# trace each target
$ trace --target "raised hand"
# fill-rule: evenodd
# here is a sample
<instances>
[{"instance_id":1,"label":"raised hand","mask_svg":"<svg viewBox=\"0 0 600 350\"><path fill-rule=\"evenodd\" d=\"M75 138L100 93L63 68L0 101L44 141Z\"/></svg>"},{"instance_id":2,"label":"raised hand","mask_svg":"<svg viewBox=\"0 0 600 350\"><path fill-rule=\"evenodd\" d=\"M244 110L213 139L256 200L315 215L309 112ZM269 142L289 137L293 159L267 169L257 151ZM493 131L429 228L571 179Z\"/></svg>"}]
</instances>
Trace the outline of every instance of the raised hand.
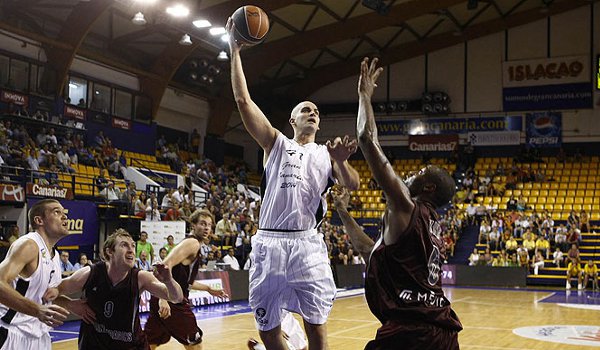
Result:
<instances>
[{"instance_id":1,"label":"raised hand","mask_svg":"<svg viewBox=\"0 0 600 350\"><path fill-rule=\"evenodd\" d=\"M383 70L381 67L377 68L378 58L373 58L369 65L369 58L365 57L361 63L361 67L359 80L358 85L358 90L359 96L363 96L371 98L375 87L377 87L377 80L379 76Z\"/></svg>"},{"instance_id":2,"label":"raised hand","mask_svg":"<svg viewBox=\"0 0 600 350\"><path fill-rule=\"evenodd\" d=\"M350 198L350 193L346 187L338 185L331 187L330 193L332 197L334 205L337 209L344 209L348 207Z\"/></svg>"},{"instance_id":3,"label":"raised hand","mask_svg":"<svg viewBox=\"0 0 600 350\"><path fill-rule=\"evenodd\" d=\"M51 327L56 327L62 325L64 320L66 320L67 316L69 315L69 311L57 305L40 305L38 312L37 317L41 322Z\"/></svg>"},{"instance_id":4,"label":"raised hand","mask_svg":"<svg viewBox=\"0 0 600 350\"><path fill-rule=\"evenodd\" d=\"M342 162L348 159L350 155L356 152L357 148L357 141L354 139L351 140L348 135L344 135L343 139L337 136L333 141L329 140L326 143L327 148L332 159L339 162Z\"/></svg>"},{"instance_id":5,"label":"raised hand","mask_svg":"<svg viewBox=\"0 0 600 350\"><path fill-rule=\"evenodd\" d=\"M229 17L227 21L226 27L225 27L229 36L229 40L228 41L231 53L238 51L242 48L243 44L236 41L235 38L234 34L235 30L235 25L231 17Z\"/></svg>"}]
</instances>

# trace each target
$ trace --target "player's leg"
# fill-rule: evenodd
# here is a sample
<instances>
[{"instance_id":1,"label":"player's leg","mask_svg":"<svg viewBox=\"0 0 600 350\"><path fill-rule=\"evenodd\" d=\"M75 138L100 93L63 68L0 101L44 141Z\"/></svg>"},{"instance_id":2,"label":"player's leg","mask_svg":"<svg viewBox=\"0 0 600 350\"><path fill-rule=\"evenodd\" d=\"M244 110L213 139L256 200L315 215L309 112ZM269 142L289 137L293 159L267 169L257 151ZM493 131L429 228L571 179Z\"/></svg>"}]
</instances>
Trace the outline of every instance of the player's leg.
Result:
<instances>
[{"instance_id":1,"label":"player's leg","mask_svg":"<svg viewBox=\"0 0 600 350\"><path fill-rule=\"evenodd\" d=\"M288 266L288 284L294 289L298 304L296 311L302 316L309 344L309 349L328 349L326 323L335 298L336 288L325 244L321 235L314 235L305 238L299 239L292 249Z\"/></svg>"},{"instance_id":2,"label":"player's leg","mask_svg":"<svg viewBox=\"0 0 600 350\"><path fill-rule=\"evenodd\" d=\"M309 347L311 350L315 349L319 350L324 350L329 349L327 339L327 331L326 324L311 324L305 320L304 325L308 339Z\"/></svg>"}]
</instances>

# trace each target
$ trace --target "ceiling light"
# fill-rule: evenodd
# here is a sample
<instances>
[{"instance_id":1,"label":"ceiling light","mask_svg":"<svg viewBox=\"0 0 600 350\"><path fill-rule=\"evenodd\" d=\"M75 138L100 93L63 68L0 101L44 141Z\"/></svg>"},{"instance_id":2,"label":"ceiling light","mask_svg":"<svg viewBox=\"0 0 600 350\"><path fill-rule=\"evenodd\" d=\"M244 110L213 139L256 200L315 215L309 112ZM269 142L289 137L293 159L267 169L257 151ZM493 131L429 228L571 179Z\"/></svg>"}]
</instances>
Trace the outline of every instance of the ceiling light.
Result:
<instances>
[{"instance_id":1,"label":"ceiling light","mask_svg":"<svg viewBox=\"0 0 600 350\"><path fill-rule=\"evenodd\" d=\"M143 25L147 23L147 22L142 12L137 12L131 20L133 24L139 25Z\"/></svg>"},{"instance_id":2,"label":"ceiling light","mask_svg":"<svg viewBox=\"0 0 600 350\"><path fill-rule=\"evenodd\" d=\"M220 39L222 40L220 41L227 42L229 41L229 34L225 34L223 35L222 35Z\"/></svg>"},{"instance_id":3,"label":"ceiling light","mask_svg":"<svg viewBox=\"0 0 600 350\"><path fill-rule=\"evenodd\" d=\"M217 60L222 61L227 61L229 58L226 52L227 51L221 50L217 57Z\"/></svg>"},{"instance_id":4,"label":"ceiling light","mask_svg":"<svg viewBox=\"0 0 600 350\"><path fill-rule=\"evenodd\" d=\"M186 46L192 45L192 42L190 36L188 34L184 34L181 38L179 42L179 44Z\"/></svg>"},{"instance_id":5,"label":"ceiling light","mask_svg":"<svg viewBox=\"0 0 600 350\"><path fill-rule=\"evenodd\" d=\"M226 29L223 27L214 27L209 30L209 33L214 36L221 35L227 33Z\"/></svg>"},{"instance_id":6,"label":"ceiling light","mask_svg":"<svg viewBox=\"0 0 600 350\"><path fill-rule=\"evenodd\" d=\"M77 84L70 82L69 85L70 88L74 89L78 89L79 87Z\"/></svg>"},{"instance_id":7,"label":"ceiling light","mask_svg":"<svg viewBox=\"0 0 600 350\"><path fill-rule=\"evenodd\" d=\"M203 28L210 27L211 25L211 24L208 20L202 19L198 19L192 22L195 27L199 28Z\"/></svg>"},{"instance_id":8,"label":"ceiling light","mask_svg":"<svg viewBox=\"0 0 600 350\"><path fill-rule=\"evenodd\" d=\"M181 4L176 4L176 5L169 7L167 7L166 12L171 15L175 17L185 17L189 15L190 11L188 8Z\"/></svg>"}]
</instances>

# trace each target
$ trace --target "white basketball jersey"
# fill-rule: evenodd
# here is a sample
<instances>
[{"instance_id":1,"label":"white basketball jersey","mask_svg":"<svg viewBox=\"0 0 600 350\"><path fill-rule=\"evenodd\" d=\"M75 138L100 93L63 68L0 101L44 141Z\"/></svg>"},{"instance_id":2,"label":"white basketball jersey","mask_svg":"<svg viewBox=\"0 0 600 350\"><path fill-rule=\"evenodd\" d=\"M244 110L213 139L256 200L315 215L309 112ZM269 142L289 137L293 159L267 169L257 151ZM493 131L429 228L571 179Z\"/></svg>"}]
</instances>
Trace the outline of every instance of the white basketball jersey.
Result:
<instances>
[{"instance_id":1,"label":"white basketball jersey","mask_svg":"<svg viewBox=\"0 0 600 350\"><path fill-rule=\"evenodd\" d=\"M36 303L43 304L42 297L49 287L57 287L61 281L61 273L59 255L56 253L52 259L51 254L51 248L46 247L45 243L41 236L36 232L31 232L19 238L16 242L29 239L34 240L38 246L38 266L34 273L28 278L18 277L12 282L13 288L22 295ZM50 327L44 324L35 317L20 313L8 308L0 303L0 326L7 328L9 332L16 330L26 335L38 338L47 333Z\"/></svg>"},{"instance_id":2,"label":"white basketball jersey","mask_svg":"<svg viewBox=\"0 0 600 350\"><path fill-rule=\"evenodd\" d=\"M279 133L267 160L265 167L264 178L266 182L260 214L259 229L286 230L306 230L313 229L325 214L327 209L327 204L324 195L332 178L332 167L330 157L326 146L313 143L301 145Z\"/></svg>"}]
</instances>

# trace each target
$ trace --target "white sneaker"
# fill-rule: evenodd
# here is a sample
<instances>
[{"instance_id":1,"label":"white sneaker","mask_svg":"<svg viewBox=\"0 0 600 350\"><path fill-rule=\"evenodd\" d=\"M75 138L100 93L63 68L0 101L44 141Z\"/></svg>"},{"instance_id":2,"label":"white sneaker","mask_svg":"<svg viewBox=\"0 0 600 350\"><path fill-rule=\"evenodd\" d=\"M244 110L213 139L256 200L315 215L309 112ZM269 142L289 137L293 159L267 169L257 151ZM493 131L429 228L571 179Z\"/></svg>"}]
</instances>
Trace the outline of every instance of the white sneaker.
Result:
<instances>
[{"instance_id":1,"label":"white sneaker","mask_svg":"<svg viewBox=\"0 0 600 350\"><path fill-rule=\"evenodd\" d=\"M571 285L569 281L567 281L566 284L566 289L569 290L571 289Z\"/></svg>"},{"instance_id":2,"label":"white sneaker","mask_svg":"<svg viewBox=\"0 0 600 350\"><path fill-rule=\"evenodd\" d=\"M583 290L583 285L582 284L578 284L578 290Z\"/></svg>"}]
</instances>

